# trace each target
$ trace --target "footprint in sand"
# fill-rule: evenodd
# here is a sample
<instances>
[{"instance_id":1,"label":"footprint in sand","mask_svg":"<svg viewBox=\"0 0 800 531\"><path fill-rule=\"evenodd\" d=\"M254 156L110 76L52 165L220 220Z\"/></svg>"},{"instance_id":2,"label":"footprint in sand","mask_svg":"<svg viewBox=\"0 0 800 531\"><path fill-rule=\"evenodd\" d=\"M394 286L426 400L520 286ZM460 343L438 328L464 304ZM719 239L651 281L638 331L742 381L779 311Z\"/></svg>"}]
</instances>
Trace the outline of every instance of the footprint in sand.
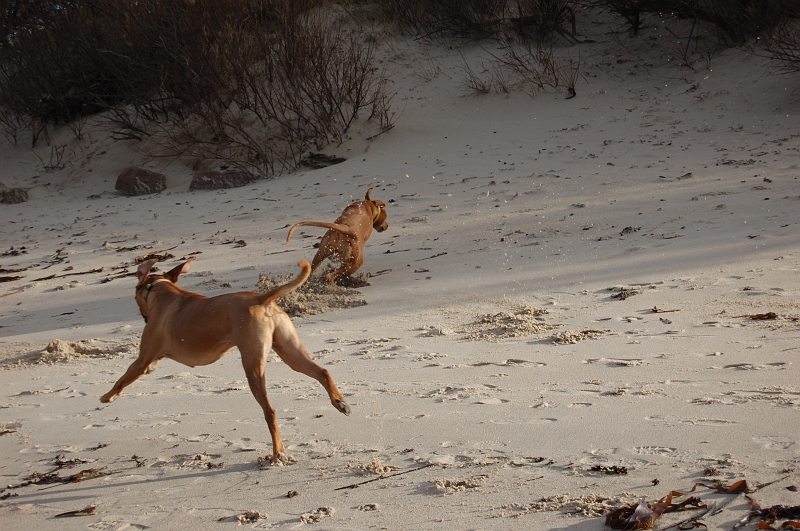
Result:
<instances>
[{"instance_id":1,"label":"footprint in sand","mask_svg":"<svg viewBox=\"0 0 800 531\"><path fill-rule=\"evenodd\" d=\"M41 408L45 406L43 404L27 403L8 403L0 405L0 409L24 408Z\"/></svg>"},{"instance_id":2,"label":"footprint in sand","mask_svg":"<svg viewBox=\"0 0 800 531\"><path fill-rule=\"evenodd\" d=\"M543 362L535 361L531 361L520 359L508 359L500 363L497 363L498 366L526 366L545 367L547 364Z\"/></svg>"},{"instance_id":3,"label":"footprint in sand","mask_svg":"<svg viewBox=\"0 0 800 531\"><path fill-rule=\"evenodd\" d=\"M416 362L431 361L441 358L447 357L447 354L433 353L426 354L422 354L414 357L412 360ZM437 361L436 363L427 365L441 366Z\"/></svg>"},{"instance_id":4,"label":"footprint in sand","mask_svg":"<svg viewBox=\"0 0 800 531\"><path fill-rule=\"evenodd\" d=\"M721 367L721 368L725 369L744 370L767 370L769 369L774 370L778 370L785 369L788 364L784 362L775 362L771 363L761 364L745 363L741 363L725 365ZM714 368L720 368L720 367L711 367Z\"/></svg>"},{"instance_id":5,"label":"footprint in sand","mask_svg":"<svg viewBox=\"0 0 800 531\"><path fill-rule=\"evenodd\" d=\"M588 453L593 456L607 456L615 454L619 452L619 448L597 448L589 451Z\"/></svg>"},{"instance_id":6,"label":"footprint in sand","mask_svg":"<svg viewBox=\"0 0 800 531\"><path fill-rule=\"evenodd\" d=\"M494 398L485 398L487 399L482 399L477 401L476 404L489 405L501 405L501 404L509 402L510 401L502 399Z\"/></svg>"},{"instance_id":7,"label":"footprint in sand","mask_svg":"<svg viewBox=\"0 0 800 531\"><path fill-rule=\"evenodd\" d=\"M388 348L382 350L384 351L393 352L404 350L411 348L410 346L406 345L395 345Z\"/></svg>"},{"instance_id":8,"label":"footprint in sand","mask_svg":"<svg viewBox=\"0 0 800 531\"><path fill-rule=\"evenodd\" d=\"M664 424L670 426L676 426L682 424L713 426L723 426L727 425L738 424L738 422L725 419L712 419L702 418L698 419L690 418L680 418L672 416L665 416L656 415L645 417L645 420L659 424Z\"/></svg>"},{"instance_id":9,"label":"footprint in sand","mask_svg":"<svg viewBox=\"0 0 800 531\"><path fill-rule=\"evenodd\" d=\"M86 525L90 529L103 531L107 530L130 529L140 529L138 530L150 529L150 527L142 524L130 523L131 522L112 520L108 520Z\"/></svg>"},{"instance_id":10,"label":"footprint in sand","mask_svg":"<svg viewBox=\"0 0 800 531\"><path fill-rule=\"evenodd\" d=\"M489 420L492 424L499 425L514 425L544 423L551 423L559 421L557 418L500 418L498 419L493 419Z\"/></svg>"},{"instance_id":11,"label":"footprint in sand","mask_svg":"<svg viewBox=\"0 0 800 531\"><path fill-rule=\"evenodd\" d=\"M759 437L754 437L754 441L763 445L765 449L782 450L787 450L795 446L797 441L794 440L788 437L780 436L763 436Z\"/></svg>"},{"instance_id":12,"label":"footprint in sand","mask_svg":"<svg viewBox=\"0 0 800 531\"><path fill-rule=\"evenodd\" d=\"M639 455L650 455L667 456L671 456L676 452L676 448L665 447L655 446L644 446L640 447L634 447L630 450L632 454Z\"/></svg>"},{"instance_id":13,"label":"footprint in sand","mask_svg":"<svg viewBox=\"0 0 800 531\"><path fill-rule=\"evenodd\" d=\"M0 424L0 435L5 435L15 433L22 429L22 423L18 421L11 421Z\"/></svg>"}]
</instances>

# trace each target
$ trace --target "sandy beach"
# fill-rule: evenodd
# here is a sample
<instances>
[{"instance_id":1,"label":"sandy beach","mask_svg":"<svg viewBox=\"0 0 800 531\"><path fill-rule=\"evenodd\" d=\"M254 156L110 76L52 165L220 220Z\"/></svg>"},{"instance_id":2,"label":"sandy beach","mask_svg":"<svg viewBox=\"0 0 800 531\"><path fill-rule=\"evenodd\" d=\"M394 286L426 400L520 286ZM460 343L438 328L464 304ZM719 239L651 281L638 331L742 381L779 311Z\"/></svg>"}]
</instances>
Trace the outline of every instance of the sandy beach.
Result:
<instances>
[{"instance_id":1,"label":"sandy beach","mask_svg":"<svg viewBox=\"0 0 800 531\"><path fill-rule=\"evenodd\" d=\"M399 37L381 50L398 114L392 131L375 136L374 124L357 124L346 143L324 150L346 161L219 191L189 191L190 161L145 156L133 141L115 141L90 120L80 141L66 128L51 130L52 145L0 145L0 183L29 189L29 202L0 206L1 274L20 278L0 284L0 520L4 529L300 529L601 530L609 509L691 490L707 506L663 515L654 527L661 530L696 517L710 530L729 530L749 514L748 495L762 507L800 504L800 372L800 99L796 80L773 74L765 60L731 49L694 70L674 65L667 48L650 49L656 29L618 41L600 33L581 47L582 76L573 99L558 91L476 95L463 84L465 61L478 71L488 52L478 44L458 51ZM266 381L288 451L297 462L277 467L263 460L273 451L262 412L250 392L236 349L216 364L192 369L166 359L109 405L99 401L135 358L144 324L134 300L136 259L151 253L171 256L158 265L165 270L194 258L180 286L207 296L258 288L259 280L297 274L299 260L311 260L324 229L304 226L285 244L288 227L304 219L333 220L372 186L372 197L387 202L389 230L370 236L360 274L369 285L341 290L287 308L307 350L332 376L353 410L348 418L333 410L321 385L270 356ZM167 191L129 198L114 190L117 175L132 165L167 174ZM47 170L54 146L63 146L63 168ZM750 493L724 490L744 479ZM88 514L68 518L55 515L89 508ZM53 472L72 481L41 480ZM757 518L741 528L757 529Z\"/></svg>"}]
</instances>

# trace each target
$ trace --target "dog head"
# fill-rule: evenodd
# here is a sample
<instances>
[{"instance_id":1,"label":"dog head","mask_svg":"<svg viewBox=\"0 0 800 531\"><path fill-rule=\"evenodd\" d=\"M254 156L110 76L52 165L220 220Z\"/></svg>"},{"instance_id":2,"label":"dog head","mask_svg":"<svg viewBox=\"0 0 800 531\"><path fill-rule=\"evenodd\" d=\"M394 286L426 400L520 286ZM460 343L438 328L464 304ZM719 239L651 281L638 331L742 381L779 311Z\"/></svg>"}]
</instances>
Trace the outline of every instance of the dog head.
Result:
<instances>
[{"instance_id":1,"label":"dog head","mask_svg":"<svg viewBox=\"0 0 800 531\"><path fill-rule=\"evenodd\" d=\"M159 260L154 258L141 263L137 269L137 273L138 281L135 292L135 300L146 323L149 315L147 304L148 296L154 285L160 282L166 282L177 283L178 277L182 274L187 273L190 269L191 259L179 265L162 275L151 275L150 272L152 268Z\"/></svg>"},{"instance_id":2,"label":"dog head","mask_svg":"<svg viewBox=\"0 0 800 531\"><path fill-rule=\"evenodd\" d=\"M387 218L386 205L383 201L370 199L370 194L373 188L369 188L365 196L365 200L373 204L375 208L375 214L373 217L373 228L378 232L384 232L388 227Z\"/></svg>"}]
</instances>

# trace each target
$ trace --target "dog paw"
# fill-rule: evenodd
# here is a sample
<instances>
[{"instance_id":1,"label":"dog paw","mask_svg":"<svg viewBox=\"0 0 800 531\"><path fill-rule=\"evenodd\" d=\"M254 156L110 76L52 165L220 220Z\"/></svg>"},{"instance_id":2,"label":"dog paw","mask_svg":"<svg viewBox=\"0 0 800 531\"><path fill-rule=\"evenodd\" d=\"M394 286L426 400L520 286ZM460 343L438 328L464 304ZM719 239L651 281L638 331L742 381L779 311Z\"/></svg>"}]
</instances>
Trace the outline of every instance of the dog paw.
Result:
<instances>
[{"instance_id":1,"label":"dog paw","mask_svg":"<svg viewBox=\"0 0 800 531\"><path fill-rule=\"evenodd\" d=\"M103 395L99 400L103 403L109 403L113 401L116 397L113 395L109 394Z\"/></svg>"},{"instance_id":2,"label":"dog paw","mask_svg":"<svg viewBox=\"0 0 800 531\"><path fill-rule=\"evenodd\" d=\"M334 404L337 409L344 414L348 416L350 415L351 411L351 409L348 403L343 400L337 400L335 404Z\"/></svg>"},{"instance_id":3,"label":"dog paw","mask_svg":"<svg viewBox=\"0 0 800 531\"><path fill-rule=\"evenodd\" d=\"M283 452L276 455L273 455L271 462L272 466L283 466L291 464L298 462L294 457L290 456Z\"/></svg>"}]
</instances>

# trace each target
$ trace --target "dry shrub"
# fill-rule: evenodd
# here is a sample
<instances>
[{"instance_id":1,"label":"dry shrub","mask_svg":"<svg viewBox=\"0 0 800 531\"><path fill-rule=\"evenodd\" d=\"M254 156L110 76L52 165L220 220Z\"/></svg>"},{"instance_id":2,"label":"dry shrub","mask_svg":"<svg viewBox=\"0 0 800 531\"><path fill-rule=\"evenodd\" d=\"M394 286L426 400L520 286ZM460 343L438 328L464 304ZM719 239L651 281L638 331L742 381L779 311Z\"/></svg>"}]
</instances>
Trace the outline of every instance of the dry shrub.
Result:
<instances>
[{"instance_id":1,"label":"dry shrub","mask_svg":"<svg viewBox=\"0 0 800 531\"><path fill-rule=\"evenodd\" d=\"M452 37L479 39L495 36L506 11L508 0L384 0L380 2L390 19L394 20L402 27L425 36Z\"/></svg>"},{"instance_id":2,"label":"dry shrub","mask_svg":"<svg viewBox=\"0 0 800 531\"><path fill-rule=\"evenodd\" d=\"M565 58L557 56L555 48L552 44L536 40L526 39L521 42L507 37L502 47L504 51L499 55L492 55L492 63L488 66L481 64L482 74L477 72L465 61L465 76L464 85L479 94L494 91L500 93L508 92L511 88L520 88L532 95L543 90L552 89L563 91L570 98L576 95L576 85L580 77L580 56L575 59L569 56Z\"/></svg>"},{"instance_id":3,"label":"dry shrub","mask_svg":"<svg viewBox=\"0 0 800 531\"><path fill-rule=\"evenodd\" d=\"M777 71L787 74L796 73L800 72L800 20L796 19L787 20L774 29L764 40L763 48L776 66Z\"/></svg>"},{"instance_id":4,"label":"dry shrub","mask_svg":"<svg viewBox=\"0 0 800 531\"><path fill-rule=\"evenodd\" d=\"M96 112L103 99L113 100L113 89L108 85L113 81L96 74L96 50L105 48L99 33L93 33L81 21L85 15L85 5L62 9L56 2L34 1L11 1L0 11L2 35L0 43L0 105L5 116L3 123L6 135L17 141L19 125L31 125L32 143L44 132L48 123L65 123L82 114Z\"/></svg>"},{"instance_id":5,"label":"dry shrub","mask_svg":"<svg viewBox=\"0 0 800 531\"><path fill-rule=\"evenodd\" d=\"M549 88L563 90L570 96L575 96L575 85L579 77L580 61L571 58L561 59L556 56L551 38L556 32L572 43L578 42L574 9L578 5L578 0L471 0L466 2L457 0L383 0L380 4L390 17L404 27L424 36L433 36L478 39L491 38L499 41L504 52L499 55L489 52L493 60L473 67L464 57L464 86L478 95L493 92L506 93L516 86L533 93Z\"/></svg>"},{"instance_id":6,"label":"dry shrub","mask_svg":"<svg viewBox=\"0 0 800 531\"><path fill-rule=\"evenodd\" d=\"M590 5L605 10L622 18L629 26L631 31L635 34L637 34L642 25L642 18L644 13L651 12L659 12L669 4L674 2L674 0L590 0Z\"/></svg>"},{"instance_id":7,"label":"dry shrub","mask_svg":"<svg viewBox=\"0 0 800 531\"><path fill-rule=\"evenodd\" d=\"M678 63L691 68L698 61L708 66L715 55L725 49L736 46L754 47L760 45L781 65L792 64L796 59L796 37L792 41L800 8L794 0L588 0L588 5L610 12L622 18L634 34L644 25L645 16L650 16L677 39L676 55L682 59Z\"/></svg>"},{"instance_id":8,"label":"dry shrub","mask_svg":"<svg viewBox=\"0 0 800 531\"><path fill-rule=\"evenodd\" d=\"M740 45L752 38L774 26L786 16L780 5L786 0L691 0L682 0L682 9L678 13L712 27L717 34L720 41L734 45Z\"/></svg>"},{"instance_id":9,"label":"dry shrub","mask_svg":"<svg viewBox=\"0 0 800 531\"><path fill-rule=\"evenodd\" d=\"M0 13L4 39L0 43L0 126L12 142L18 140L21 128L31 126L33 142L47 131L48 124L74 123L73 132L79 137L86 115L108 110L108 123L115 138L153 139L157 148L224 160L255 173L272 174L295 165L300 153L310 147L341 141L356 118L376 118L383 130L391 127L390 96L386 95L383 75L372 66L375 44L368 36L351 33L332 6L321 0L196 0L181 2L106 0L77 0L65 4L43 0L16 1Z\"/></svg>"},{"instance_id":10,"label":"dry shrub","mask_svg":"<svg viewBox=\"0 0 800 531\"><path fill-rule=\"evenodd\" d=\"M391 129L390 103L392 97L386 93L384 73L373 68L375 45L370 37L351 32L347 25L331 19L330 14L316 12L278 21L273 32L247 35L230 28L218 45L215 58L220 62L205 69L211 81L203 97L166 123L151 122L147 125L159 133L153 139L169 153L186 153L201 159L221 160L245 170L266 175L278 174L297 167L303 153L312 147L318 149L330 143L341 143L354 122L360 118L375 119L380 131ZM137 131L146 124L137 113L127 113L118 124ZM213 76L223 77L226 81L223 90L215 90Z\"/></svg>"},{"instance_id":11,"label":"dry shrub","mask_svg":"<svg viewBox=\"0 0 800 531\"><path fill-rule=\"evenodd\" d=\"M577 31L575 15L574 11L578 0L515 0L512 21L523 35L532 33L536 40L542 40L548 38L556 32L567 38L575 39Z\"/></svg>"},{"instance_id":12,"label":"dry shrub","mask_svg":"<svg viewBox=\"0 0 800 531\"><path fill-rule=\"evenodd\" d=\"M575 34L576 30L574 10L578 0L384 0L377 2L384 11L388 18L397 22L400 27L424 36L451 37L472 39L499 38L510 29L514 29L521 35L533 36L539 40L547 38L556 32L566 36ZM571 33L564 28L571 28Z\"/></svg>"},{"instance_id":13,"label":"dry shrub","mask_svg":"<svg viewBox=\"0 0 800 531\"><path fill-rule=\"evenodd\" d=\"M641 27L643 14L649 14L664 19L688 20L692 22L691 35L705 25L705 30L716 35L719 40L729 45L739 45L773 27L788 16L787 6L791 5L791 0L590 0L589 4L608 11L622 17L630 26L634 34Z\"/></svg>"},{"instance_id":14,"label":"dry shrub","mask_svg":"<svg viewBox=\"0 0 800 531\"><path fill-rule=\"evenodd\" d=\"M778 72L789 74L800 72L800 5L792 0L778 0L779 7L786 15L772 28L762 33L759 40L760 47L771 58Z\"/></svg>"},{"instance_id":15,"label":"dry shrub","mask_svg":"<svg viewBox=\"0 0 800 531\"><path fill-rule=\"evenodd\" d=\"M164 92L142 104L116 109L112 122L117 136L141 137L147 134L163 154L185 153L202 160L219 160L255 174L274 175L296 167L303 153L311 147L318 149L332 142L340 143L355 120L360 118L375 119L381 131L391 128L391 96L386 93L384 74L373 67L375 43L368 35L356 34L330 10L300 10L291 2L278 14L271 13L258 26L250 26L248 17L223 17L216 20L217 33L203 53L178 46L163 50L174 64L181 64L187 56L199 63L191 69L193 76L191 83L181 85L181 89Z\"/></svg>"},{"instance_id":16,"label":"dry shrub","mask_svg":"<svg viewBox=\"0 0 800 531\"><path fill-rule=\"evenodd\" d=\"M30 125L30 118L22 114L14 112L9 109L0 107L0 130L9 142L16 146L21 139L22 134Z\"/></svg>"}]
</instances>

